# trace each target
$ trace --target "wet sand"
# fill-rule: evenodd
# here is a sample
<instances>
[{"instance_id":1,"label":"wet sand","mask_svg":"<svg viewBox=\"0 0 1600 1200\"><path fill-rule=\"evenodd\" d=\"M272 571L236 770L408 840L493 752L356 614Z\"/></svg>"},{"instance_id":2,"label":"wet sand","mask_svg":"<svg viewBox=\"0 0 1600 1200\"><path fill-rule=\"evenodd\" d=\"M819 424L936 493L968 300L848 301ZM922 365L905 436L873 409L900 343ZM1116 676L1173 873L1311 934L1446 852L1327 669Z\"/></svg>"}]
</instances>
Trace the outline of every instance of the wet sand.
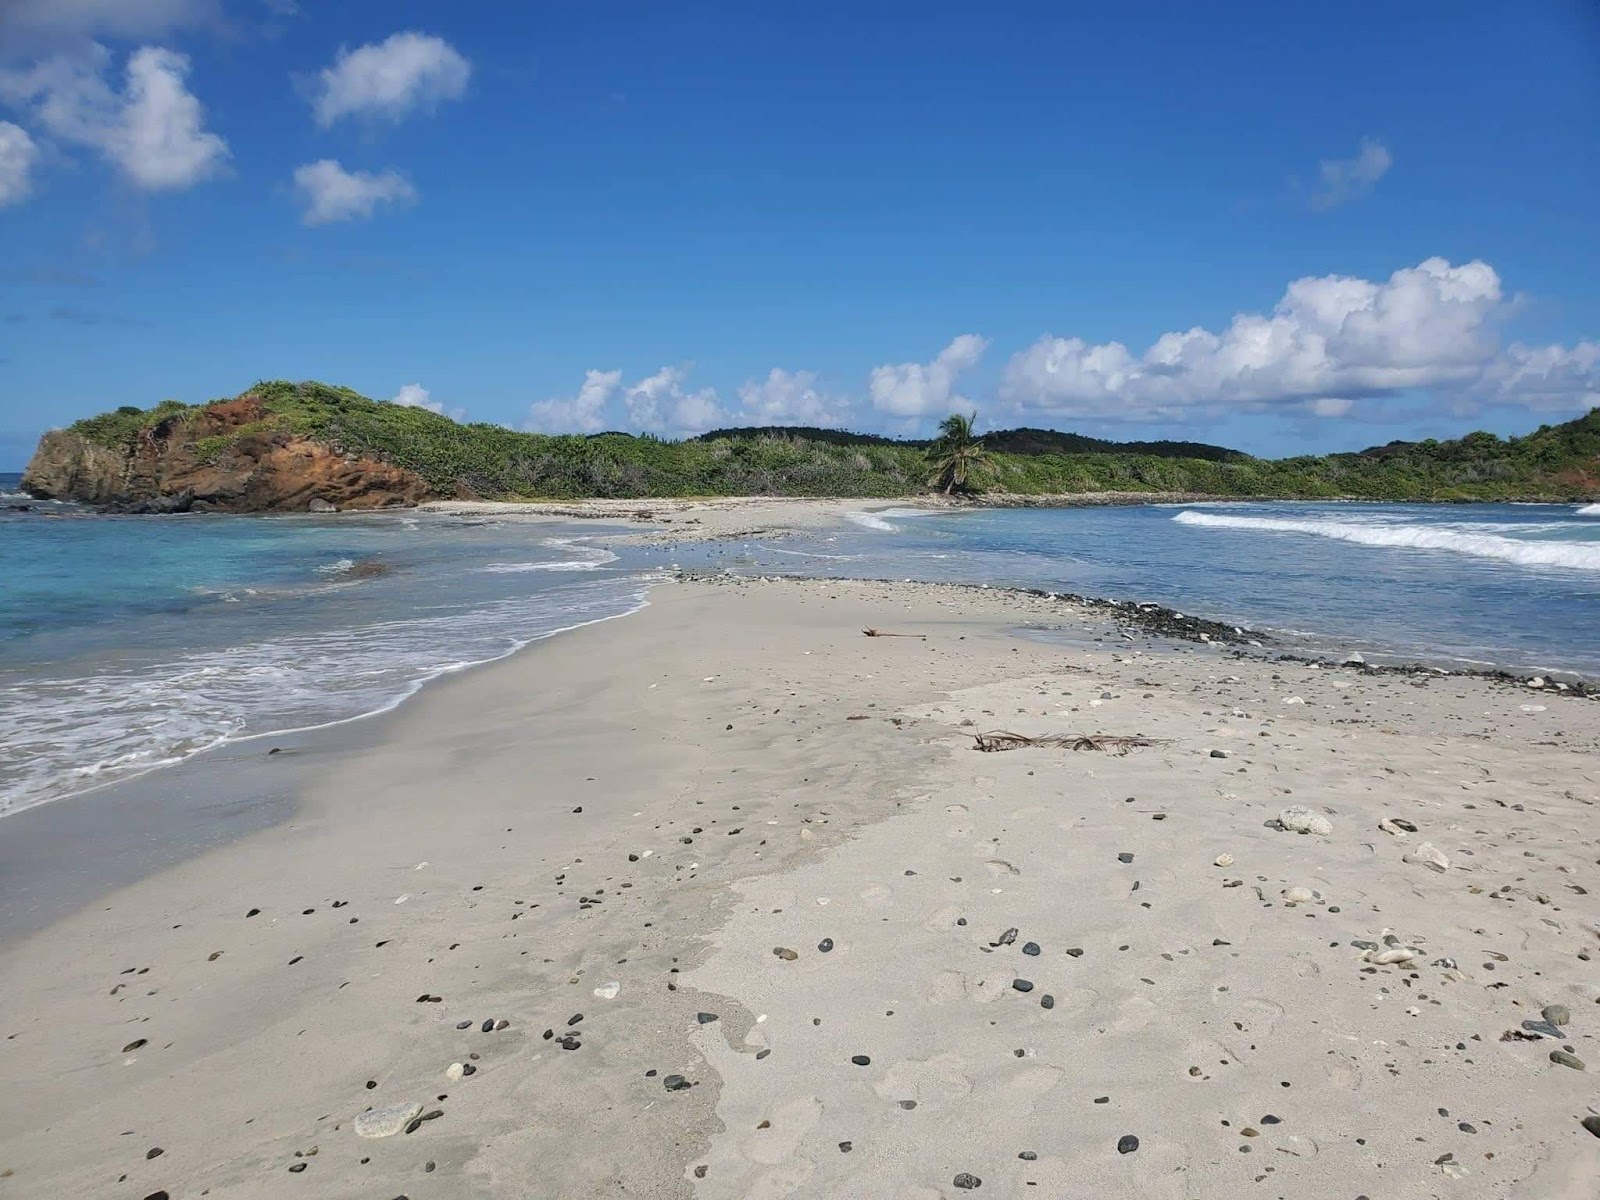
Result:
<instances>
[{"instance_id":1,"label":"wet sand","mask_svg":"<svg viewBox=\"0 0 1600 1200\"><path fill-rule=\"evenodd\" d=\"M187 842L157 869L0 948L0 1195L112 1197L880 1197L997 1196L1578 1197L1600 1189L1593 1081L1566 1059L1600 1066L1595 879L1600 704L1499 683L1242 659L1222 648L1124 640L1098 613L1031 596L918 584L732 580L661 585L644 612L546 640L507 660L434 684L393 714L194 766L182 785L191 807L150 808L148 833L251 795L277 807L214 839ZM1125 753L1047 745L979 754L971 735L996 728L1028 735L1138 734L1156 743ZM17 817L0 828L15 856L46 846ZM1015 636L1020 625L1064 628L1075 640L1052 644ZM356 1118L371 1107L399 1133L364 1138ZM53 857L71 857L62 831L78 798L59 802Z\"/></svg>"}]
</instances>

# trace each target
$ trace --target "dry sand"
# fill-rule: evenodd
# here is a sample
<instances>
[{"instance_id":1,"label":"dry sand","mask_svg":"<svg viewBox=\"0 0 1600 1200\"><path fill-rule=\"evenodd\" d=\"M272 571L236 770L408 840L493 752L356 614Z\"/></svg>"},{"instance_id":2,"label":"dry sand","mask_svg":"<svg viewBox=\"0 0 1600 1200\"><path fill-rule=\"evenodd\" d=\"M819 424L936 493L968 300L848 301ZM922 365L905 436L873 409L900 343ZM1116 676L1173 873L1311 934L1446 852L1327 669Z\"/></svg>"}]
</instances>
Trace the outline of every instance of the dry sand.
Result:
<instances>
[{"instance_id":1,"label":"dry sand","mask_svg":"<svg viewBox=\"0 0 1600 1200\"><path fill-rule=\"evenodd\" d=\"M442 682L343 741L281 739L293 751L255 765L298 781L295 816L123 888L0 951L0 1197L921 1197L1092 1197L1593 1197L1600 1188L1600 1141L1579 1122L1597 1112L1592 1075L1551 1059L1567 1052L1600 1068L1600 902L1595 898L1600 704L1473 679L1404 677L1239 658L1218 648L1123 640L1098 616L1040 598L924 585L735 580L661 585L645 612L553 638L503 662ZM971 733L996 728L1035 734L1141 734L1164 742L1126 753L1039 747L978 754ZM369 1107L401 1106L394 1136L359 1137L355 1118ZM1276 827L1291 804L1327 818L1326 835ZM1449 859L1447 871L1410 861L1426 841ZM1019 624L1061 629L1058 644L1017 637ZM210 773L220 804L231 794L229 764ZM1559 1029L1538 1026L1549 1004L1571 1011ZM1416 826L1404 838L1379 829L1386 818ZM925 637L863 638L864 626Z\"/></svg>"},{"instance_id":2,"label":"dry sand","mask_svg":"<svg viewBox=\"0 0 1600 1200\"><path fill-rule=\"evenodd\" d=\"M723 540L776 535L839 525L849 513L894 509L950 507L936 499L872 500L813 499L757 496L692 499L659 498L644 500L591 499L566 501L436 501L421 505L419 510L450 515L569 521L607 519L641 527L639 532L614 539L637 544L666 544Z\"/></svg>"}]
</instances>

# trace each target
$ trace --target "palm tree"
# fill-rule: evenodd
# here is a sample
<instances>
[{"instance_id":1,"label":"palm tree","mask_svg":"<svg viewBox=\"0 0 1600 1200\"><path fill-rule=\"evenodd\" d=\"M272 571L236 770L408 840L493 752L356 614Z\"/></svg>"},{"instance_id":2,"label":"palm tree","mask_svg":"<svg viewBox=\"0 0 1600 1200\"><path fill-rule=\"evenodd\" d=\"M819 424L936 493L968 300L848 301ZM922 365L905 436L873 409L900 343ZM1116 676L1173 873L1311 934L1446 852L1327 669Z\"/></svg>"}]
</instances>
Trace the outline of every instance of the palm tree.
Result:
<instances>
[{"instance_id":1,"label":"palm tree","mask_svg":"<svg viewBox=\"0 0 1600 1200\"><path fill-rule=\"evenodd\" d=\"M939 487L945 494L968 490L979 474L989 471L991 465L982 442L973 436L973 427L977 417L975 412L970 415L952 414L940 422L938 437L928 449L928 459L934 470L929 486Z\"/></svg>"}]
</instances>

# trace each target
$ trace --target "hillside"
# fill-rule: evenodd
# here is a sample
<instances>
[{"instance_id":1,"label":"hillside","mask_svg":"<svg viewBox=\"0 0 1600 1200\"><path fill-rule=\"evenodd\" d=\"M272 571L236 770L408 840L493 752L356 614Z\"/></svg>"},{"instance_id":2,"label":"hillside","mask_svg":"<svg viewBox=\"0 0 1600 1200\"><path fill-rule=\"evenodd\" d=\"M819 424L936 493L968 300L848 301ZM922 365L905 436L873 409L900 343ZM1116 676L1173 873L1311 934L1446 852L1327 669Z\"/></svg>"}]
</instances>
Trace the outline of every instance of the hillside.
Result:
<instances>
[{"instance_id":1,"label":"hillside","mask_svg":"<svg viewBox=\"0 0 1600 1200\"><path fill-rule=\"evenodd\" d=\"M32 494L141 510L302 511L315 501L353 509L407 505L426 498L611 497L758 495L897 497L927 491L926 443L831 431L781 428L726 430L679 442L619 433L546 437L485 423L460 424L428 411L372 400L347 389L319 383L263 382L233 400L191 406L169 401L148 410L124 407L45 435L22 483ZM1590 499L1600 493L1600 413L1599 408L1576 420L1512 440L1477 432L1457 441L1396 443L1356 453L1268 460L1197 442L1112 443L1054 431L1023 429L987 434L993 468L985 490L1019 497L1098 492L1206 494L1219 497L1352 498L1403 500Z\"/></svg>"}]
</instances>

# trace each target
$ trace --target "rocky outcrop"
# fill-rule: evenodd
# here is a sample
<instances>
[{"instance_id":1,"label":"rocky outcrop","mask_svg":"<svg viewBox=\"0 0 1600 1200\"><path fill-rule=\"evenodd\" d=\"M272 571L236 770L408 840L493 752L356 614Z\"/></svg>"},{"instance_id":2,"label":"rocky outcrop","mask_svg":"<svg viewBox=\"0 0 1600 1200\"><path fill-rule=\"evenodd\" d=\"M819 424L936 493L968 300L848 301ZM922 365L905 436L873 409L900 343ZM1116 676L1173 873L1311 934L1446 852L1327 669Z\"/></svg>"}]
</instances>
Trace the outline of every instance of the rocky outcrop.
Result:
<instances>
[{"instance_id":1,"label":"rocky outcrop","mask_svg":"<svg viewBox=\"0 0 1600 1200\"><path fill-rule=\"evenodd\" d=\"M112 449L70 429L46 433L22 476L22 489L37 498L62 499L131 512L296 512L412 506L430 497L430 488L416 472L374 459L346 454L322 442L274 428L259 400L248 395L143 429L127 446Z\"/></svg>"}]
</instances>

